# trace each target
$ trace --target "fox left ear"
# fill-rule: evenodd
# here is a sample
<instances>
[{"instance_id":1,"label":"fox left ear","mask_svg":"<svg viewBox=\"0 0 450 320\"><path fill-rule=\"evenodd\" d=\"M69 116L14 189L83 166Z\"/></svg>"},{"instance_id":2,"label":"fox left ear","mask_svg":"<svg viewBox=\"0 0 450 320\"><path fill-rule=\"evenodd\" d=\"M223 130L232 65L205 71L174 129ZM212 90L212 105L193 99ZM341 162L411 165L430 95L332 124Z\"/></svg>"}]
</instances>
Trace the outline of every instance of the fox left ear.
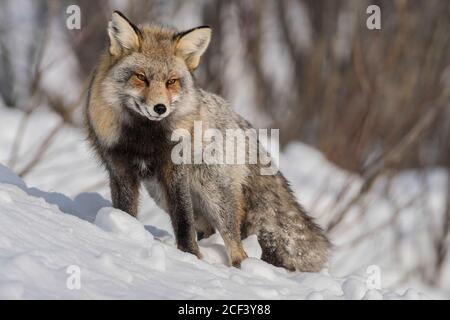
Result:
<instances>
[{"instance_id":1,"label":"fox left ear","mask_svg":"<svg viewBox=\"0 0 450 320\"><path fill-rule=\"evenodd\" d=\"M176 40L175 53L179 56L184 59L190 71L194 70L198 67L201 57L206 50L210 42L212 33L212 29L208 26L201 26L181 33L176 36Z\"/></svg>"}]
</instances>

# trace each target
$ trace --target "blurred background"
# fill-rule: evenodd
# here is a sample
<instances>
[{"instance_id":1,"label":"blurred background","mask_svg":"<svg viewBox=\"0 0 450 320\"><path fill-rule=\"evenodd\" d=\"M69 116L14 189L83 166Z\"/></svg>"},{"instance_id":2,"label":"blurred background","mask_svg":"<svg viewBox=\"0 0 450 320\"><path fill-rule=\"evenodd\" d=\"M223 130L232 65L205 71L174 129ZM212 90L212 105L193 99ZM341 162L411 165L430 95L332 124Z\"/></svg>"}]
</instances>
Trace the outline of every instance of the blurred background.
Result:
<instances>
[{"instance_id":1,"label":"blurred background","mask_svg":"<svg viewBox=\"0 0 450 320\"><path fill-rule=\"evenodd\" d=\"M0 161L22 176L29 184L75 196L81 192L99 192L109 198L106 178L85 145L81 114L90 75L107 43L106 26L112 11L121 10L136 24L150 22L171 25L181 30L207 24L214 28L213 40L196 73L197 85L227 98L236 111L260 128L279 128L282 152L281 169L292 182L299 199L324 227L337 248L330 270L338 275L365 269L370 264L380 265L383 275L383 285L423 286L424 290L436 290L450 296L449 254L450 228L450 2L446 0L341 0L239 0L101 1L1 0L0 6ZM366 25L368 6L374 4L381 8L381 30L369 30ZM75 3L81 10L81 27L78 31L67 28L67 8ZM155 212L151 200L143 199L144 212ZM153 224L164 223L144 213L141 218Z\"/></svg>"}]
</instances>

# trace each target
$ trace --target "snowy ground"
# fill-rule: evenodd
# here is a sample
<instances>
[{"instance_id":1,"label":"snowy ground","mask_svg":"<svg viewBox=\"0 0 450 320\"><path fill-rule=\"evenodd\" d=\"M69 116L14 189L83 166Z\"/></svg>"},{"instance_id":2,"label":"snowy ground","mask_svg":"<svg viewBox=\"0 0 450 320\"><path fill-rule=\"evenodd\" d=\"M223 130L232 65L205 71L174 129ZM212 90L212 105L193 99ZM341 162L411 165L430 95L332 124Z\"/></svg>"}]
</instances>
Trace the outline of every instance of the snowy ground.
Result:
<instances>
[{"instance_id":1,"label":"snowy ground","mask_svg":"<svg viewBox=\"0 0 450 320\"><path fill-rule=\"evenodd\" d=\"M401 252L392 250L392 242L399 242L388 230L377 233L368 241L356 241L389 219L389 205L381 197L382 192L373 195L370 200L376 203L368 217L348 216L340 228L330 236L336 247L334 255L327 269L317 274L291 273L259 261L260 249L254 236L245 240L246 251L251 257L243 263L241 270L226 266L225 251L220 237L214 236L200 242L204 261L176 249L168 217L143 194L139 221L122 212L110 208L109 194L104 174L90 155L82 135L78 130L67 128L58 134L56 142L44 156L44 160L26 178L24 182L5 166L0 165L0 298L7 299L65 298L102 299L128 298L159 299L392 299L450 298L445 278L441 289L429 288L415 278L399 281L403 274L417 263L420 251L428 251L420 247L422 234L413 211L401 218L404 233L400 243ZM300 144L288 147L281 160L281 169L292 182L301 202L324 224L329 218L326 214L327 203L348 180L353 180L348 195L360 183L357 178L339 170L326 161L317 151ZM37 145L56 123L58 118L46 112L37 112L29 123L14 171L19 171L35 154ZM6 165L21 114L0 107L0 162ZM433 212L439 212L447 176L437 170L429 173L430 186L436 189L429 204ZM399 201L405 201L417 191L414 187L414 173L406 173L395 180L392 192L400 191ZM373 275L382 282L379 290L373 288ZM78 271L80 276L80 289L76 288ZM381 180L379 190L386 189ZM319 205L316 200L320 191L321 196Z\"/></svg>"},{"instance_id":2,"label":"snowy ground","mask_svg":"<svg viewBox=\"0 0 450 320\"><path fill-rule=\"evenodd\" d=\"M289 273L284 270L267 264L258 259L261 253L254 235L245 241L245 247L251 258L243 262L241 270L226 266L225 251L220 239L213 237L201 242L201 249L206 261L198 260L195 256L178 251L174 245L173 236L152 226L145 226L125 213L105 206L107 202L97 194L84 194L73 200L60 194L54 194L27 187L24 182L2 165L0 169L0 299L45 299L68 298L105 299L135 298L158 299L287 299L343 299L422 298L423 295L411 289L402 295L387 291L367 289L366 278L354 276L341 279L331 277L327 271L316 274ZM77 282L71 278L73 270L80 270L80 289L73 289ZM84 220L94 218L94 223Z\"/></svg>"}]
</instances>

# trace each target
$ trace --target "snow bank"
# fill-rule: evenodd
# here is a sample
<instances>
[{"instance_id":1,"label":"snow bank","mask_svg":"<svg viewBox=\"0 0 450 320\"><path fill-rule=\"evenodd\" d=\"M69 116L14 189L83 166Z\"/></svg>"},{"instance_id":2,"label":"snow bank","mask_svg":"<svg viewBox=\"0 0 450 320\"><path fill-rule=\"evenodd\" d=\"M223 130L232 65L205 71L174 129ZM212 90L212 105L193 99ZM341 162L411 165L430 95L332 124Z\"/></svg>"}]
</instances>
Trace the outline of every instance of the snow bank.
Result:
<instances>
[{"instance_id":1,"label":"snow bank","mask_svg":"<svg viewBox=\"0 0 450 320\"><path fill-rule=\"evenodd\" d=\"M33 188L28 188L22 180L5 167L0 165L0 298L5 299L226 299L419 299L425 296L412 289L401 292L373 289L364 277L352 276L341 278L334 277L326 270L316 274L300 273L291 273L258 260L261 252L255 237L251 237L244 242L247 251L251 257L243 262L241 270L226 265L223 243L217 235L200 242L201 250L205 256L205 260L199 260L194 256L177 250L169 232L150 226L145 226L137 220L118 210L110 208L109 202L97 194L83 194L72 199L62 194L49 193Z\"/></svg>"}]
</instances>

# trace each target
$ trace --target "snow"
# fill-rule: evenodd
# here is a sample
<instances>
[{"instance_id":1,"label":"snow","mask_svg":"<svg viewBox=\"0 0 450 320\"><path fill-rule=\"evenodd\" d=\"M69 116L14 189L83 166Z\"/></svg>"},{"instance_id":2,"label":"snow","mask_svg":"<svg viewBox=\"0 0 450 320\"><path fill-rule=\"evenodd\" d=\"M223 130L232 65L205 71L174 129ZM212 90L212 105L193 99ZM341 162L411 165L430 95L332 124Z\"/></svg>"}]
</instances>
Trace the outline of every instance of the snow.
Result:
<instances>
[{"instance_id":1,"label":"snow","mask_svg":"<svg viewBox=\"0 0 450 320\"><path fill-rule=\"evenodd\" d=\"M153 238L149 232L147 232L143 225L137 220L132 217L128 214L122 211L112 208L105 207L99 210L96 216L94 224L106 231L111 232L119 236L124 236L128 239L130 239L142 244L143 243L151 242Z\"/></svg>"},{"instance_id":2,"label":"snow","mask_svg":"<svg viewBox=\"0 0 450 320\"><path fill-rule=\"evenodd\" d=\"M389 204L381 197L383 182L377 187L381 192L371 195L372 201L379 203L369 211L369 217L359 217L357 212L350 214L343 223L345 231L338 230L330 235L335 246L334 253L329 265L319 273L289 272L260 261L261 251L255 235L245 239L244 246L249 258L242 263L241 269L229 267L223 240L216 234L199 242L203 260L190 254L179 251L176 247L168 215L161 210L146 196L142 194L141 207L138 219L111 207L105 174L88 150L82 134L77 129L66 127L56 138L55 144L45 153L44 159L26 178L26 183L4 165L0 165L0 299L264 299L417 299L449 297L448 291L428 287L416 279L399 284L397 280L406 268L417 261L420 242L413 234L424 237L413 210L402 216L401 228L404 234L402 255L392 249L392 235L390 231L377 233L372 241L363 241L354 247L348 247L348 243L390 218L388 211ZM280 159L281 169L292 183L299 199L321 224L328 222L327 207L343 185L352 181L345 197L351 197L362 183L358 177L334 167L318 151L298 143L289 146ZM43 110L32 115L33 119L28 125L14 170L22 168L35 153L36 143L57 123L55 116ZM0 127L5 134L0 135L0 163L6 163L21 113L0 107ZM429 174L430 188L435 189L428 203L435 213L441 209L441 195L445 190L445 176L437 169ZM401 195L399 201L407 201L409 196L421 191L414 188L415 174L406 172L393 182L390 188ZM381 271L379 287L373 288L369 270L374 265ZM74 286L74 277L79 272L80 287ZM318 193L321 193L321 201L317 203Z\"/></svg>"},{"instance_id":3,"label":"snow","mask_svg":"<svg viewBox=\"0 0 450 320\"><path fill-rule=\"evenodd\" d=\"M0 233L0 297L4 299L53 299L57 298L72 299L118 299L122 298L195 299L229 298L238 299L325 299L398 298L421 298L420 294L408 291L403 296L390 292L386 293L376 290L369 293L363 280L334 278L325 271L319 274L291 273L268 264L255 257L261 254L255 235L244 240L244 246L251 257L244 261L240 270L224 265L224 248L215 236L200 242L201 250L205 261L199 260L194 256L177 250L174 244L166 244L158 239L158 234L152 235L142 223L122 211L108 207L99 208L93 224L78 217L77 210L63 212L61 208L76 208L76 201L70 202L68 198L56 193L48 193L27 187L23 181L4 166L0 166L0 210L1 214ZM69 276L67 272L71 266L77 266L81 272L80 290L70 290L66 284ZM108 200L93 196L87 197L90 208L101 207Z\"/></svg>"},{"instance_id":4,"label":"snow","mask_svg":"<svg viewBox=\"0 0 450 320\"><path fill-rule=\"evenodd\" d=\"M1 167L3 173L7 172L8 183L0 179L1 194L8 195L8 199L2 196L0 203L1 220L0 229L0 294L7 299L53 299L57 298L72 299L156 298L171 299L251 298L255 299L306 298L309 294L310 286L303 286L301 279L297 280L298 275L267 264L256 258L250 258L244 262L241 270L223 265L222 261L214 261L214 254L202 248L202 252L210 262L198 260L195 256L180 251L172 244L166 244L147 231L139 221L118 210L107 207L100 209L96 216L94 224L62 211L55 204L61 197L52 198L53 194L41 191L41 197L35 197L22 183L10 185L11 177L17 182L21 181L5 168ZM320 278L313 274L309 276L319 280L308 282L316 288L324 281L332 283L338 289L327 297L340 298L343 292L339 290L342 281L323 274ZM77 266L81 271L81 285L79 290L70 290L66 285L69 276L67 271L70 266ZM246 246L255 246L257 241L246 241ZM44 198L53 199L51 204ZM66 205L65 200L60 206Z\"/></svg>"}]
</instances>

